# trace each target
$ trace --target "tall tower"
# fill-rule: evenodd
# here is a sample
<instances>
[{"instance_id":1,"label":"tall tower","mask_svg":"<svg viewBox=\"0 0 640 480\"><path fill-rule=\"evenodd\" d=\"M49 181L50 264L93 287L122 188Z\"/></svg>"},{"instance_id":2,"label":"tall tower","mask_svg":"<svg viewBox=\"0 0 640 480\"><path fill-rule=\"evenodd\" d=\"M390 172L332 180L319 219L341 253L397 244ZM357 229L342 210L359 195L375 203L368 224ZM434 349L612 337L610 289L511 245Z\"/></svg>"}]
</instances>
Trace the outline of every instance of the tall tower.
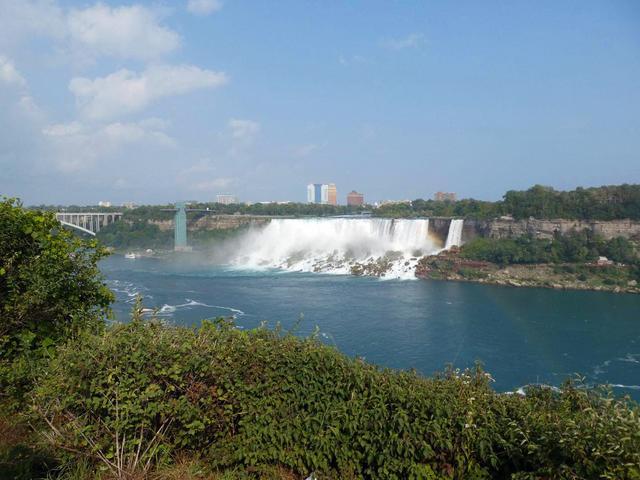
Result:
<instances>
[{"instance_id":1,"label":"tall tower","mask_svg":"<svg viewBox=\"0 0 640 480\"><path fill-rule=\"evenodd\" d=\"M320 184L319 186L320 196L319 201L316 203L327 204L328 202L328 185L326 184Z\"/></svg>"},{"instance_id":2,"label":"tall tower","mask_svg":"<svg viewBox=\"0 0 640 480\"><path fill-rule=\"evenodd\" d=\"M336 185L332 183L329 183L327 189L327 203L331 205L336 205L337 203L337 192Z\"/></svg>"},{"instance_id":3,"label":"tall tower","mask_svg":"<svg viewBox=\"0 0 640 480\"><path fill-rule=\"evenodd\" d=\"M309 184L307 187L307 199L308 203L317 203L315 204L327 203L327 185L321 184Z\"/></svg>"},{"instance_id":4,"label":"tall tower","mask_svg":"<svg viewBox=\"0 0 640 480\"><path fill-rule=\"evenodd\" d=\"M183 251L188 249L187 244L187 229L186 208L186 204L183 202L179 202L175 204L176 210L174 221L175 225L174 236L174 250L178 251L183 250Z\"/></svg>"}]
</instances>

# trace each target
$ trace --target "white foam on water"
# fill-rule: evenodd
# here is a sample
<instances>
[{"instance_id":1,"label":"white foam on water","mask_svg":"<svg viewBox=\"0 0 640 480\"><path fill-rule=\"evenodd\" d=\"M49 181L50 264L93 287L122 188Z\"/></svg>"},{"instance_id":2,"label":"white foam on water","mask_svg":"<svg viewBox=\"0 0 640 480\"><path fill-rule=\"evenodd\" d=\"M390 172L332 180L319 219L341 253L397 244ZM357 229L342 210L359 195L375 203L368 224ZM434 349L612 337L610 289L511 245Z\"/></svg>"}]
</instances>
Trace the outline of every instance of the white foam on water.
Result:
<instances>
[{"instance_id":1,"label":"white foam on water","mask_svg":"<svg viewBox=\"0 0 640 480\"><path fill-rule=\"evenodd\" d=\"M242 270L281 270L293 272L310 272L336 274L350 274L352 265L372 263L386 257L391 264L383 278L415 279L415 266L421 256L437 252L438 248L429 235L429 219L360 219L334 218L324 219L314 218L310 219L274 219L265 226L252 228L239 239L230 262L233 267Z\"/></svg>"},{"instance_id":2,"label":"white foam on water","mask_svg":"<svg viewBox=\"0 0 640 480\"><path fill-rule=\"evenodd\" d=\"M634 354L628 353L625 357L622 357L615 359L622 362L640 364L640 354Z\"/></svg>"},{"instance_id":3,"label":"white foam on water","mask_svg":"<svg viewBox=\"0 0 640 480\"><path fill-rule=\"evenodd\" d=\"M610 386L614 388L628 389L633 390L640 390L640 385L633 385L615 384L611 384Z\"/></svg>"},{"instance_id":4,"label":"white foam on water","mask_svg":"<svg viewBox=\"0 0 640 480\"><path fill-rule=\"evenodd\" d=\"M245 311L231 307L216 305L212 305L186 298L186 303L173 305L164 304L156 313L161 316L170 316L180 309L190 309L194 307L214 308L224 310L231 312L236 316L241 316L245 315ZM155 311L151 309L145 308L142 313L149 314Z\"/></svg>"},{"instance_id":5,"label":"white foam on water","mask_svg":"<svg viewBox=\"0 0 640 480\"><path fill-rule=\"evenodd\" d=\"M513 391L505 392L505 394L510 395L517 394L522 396L526 396L526 389L530 387L534 387L542 389L547 389L557 393L561 393L562 391L561 389L555 386L547 384L539 383L532 384L527 384L520 387Z\"/></svg>"}]
</instances>

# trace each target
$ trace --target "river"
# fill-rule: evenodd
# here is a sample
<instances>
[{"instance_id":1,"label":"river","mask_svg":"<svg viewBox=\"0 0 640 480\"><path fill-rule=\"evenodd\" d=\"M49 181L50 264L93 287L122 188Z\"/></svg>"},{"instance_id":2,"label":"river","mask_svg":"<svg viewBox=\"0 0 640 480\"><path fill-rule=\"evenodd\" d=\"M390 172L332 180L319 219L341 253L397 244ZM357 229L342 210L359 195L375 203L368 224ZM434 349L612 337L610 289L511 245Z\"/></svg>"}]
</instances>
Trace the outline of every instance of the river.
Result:
<instances>
[{"instance_id":1,"label":"river","mask_svg":"<svg viewBox=\"0 0 640 480\"><path fill-rule=\"evenodd\" d=\"M145 307L158 308L162 319L180 325L198 325L202 318L235 315L238 328L253 328L265 321L273 327L278 321L288 330L301 319L297 334L306 335L319 327L322 340L350 356L358 356L381 366L403 369L413 368L427 375L443 369L448 363L460 368L470 367L479 359L495 380L495 389L509 392L529 383L561 384L563 380L577 373L584 375L589 383L612 384L615 394L628 394L640 400L640 296L600 292L523 289L477 284L434 281L383 280L342 275L230 269L197 260L192 261L143 258L132 260L115 255L101 262L101 268L117 297L114 309L116 320L127 321L135 295L143 295Z\"/></svg>"}]
</instances>

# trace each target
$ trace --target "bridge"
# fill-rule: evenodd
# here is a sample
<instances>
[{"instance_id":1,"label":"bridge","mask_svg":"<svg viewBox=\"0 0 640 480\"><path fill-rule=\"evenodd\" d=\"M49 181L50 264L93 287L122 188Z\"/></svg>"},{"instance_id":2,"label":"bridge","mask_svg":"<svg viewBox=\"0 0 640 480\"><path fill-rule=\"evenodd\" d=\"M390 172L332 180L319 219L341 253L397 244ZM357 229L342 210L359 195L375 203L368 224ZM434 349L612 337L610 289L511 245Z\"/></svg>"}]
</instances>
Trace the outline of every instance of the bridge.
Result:
<instances>
[{"instance_id":1,"label":"bridge","mask_svg":"<svg viewBox=\"0 0 640 480\"><path fill-rule=\"evenodd\" d=\"M61 224L83 232L90 235L94 236L103 228L122 219L122 212L97 213L93 212L81 212L77 213L71 212L56 212L56 217Z\"/></svg>"}]
</instances>

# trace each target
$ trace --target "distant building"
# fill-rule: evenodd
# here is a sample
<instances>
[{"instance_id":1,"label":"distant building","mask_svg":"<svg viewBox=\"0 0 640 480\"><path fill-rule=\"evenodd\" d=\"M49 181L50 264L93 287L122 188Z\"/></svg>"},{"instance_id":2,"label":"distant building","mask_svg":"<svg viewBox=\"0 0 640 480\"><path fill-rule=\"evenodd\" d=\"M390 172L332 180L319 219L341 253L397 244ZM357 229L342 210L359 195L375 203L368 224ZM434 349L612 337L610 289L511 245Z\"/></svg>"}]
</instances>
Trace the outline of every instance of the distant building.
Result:
<instances>
[{"instance_id":1,"label":"distant building","mask_svg":"<svg viewBox=\"0 0 640 480\"><path fill-rule=\"evenodd\" d=\"M238 203L238 199L235 195L225 194L219 194L217 195L216 196L216 202L225 205L236 204Z\"/></svg>"},{"instance_id":2,"label":"distant building","mask_svg":"<svg viewBox=\"0 0 640 480\"><path fill-rule=\"evenodd\" d=\"M452 201L452 202L456 201L456 193L452 192L440 192L440 191L435 193L434 198L435 201Z\"/></svg>"},{"instance_id":3,"label":"distant building","mask_svg":"<svg viewBox=\"0 0 640 480\"><path fill-rule=\"evenodd\" d=\"M336 190L334 184L326 185L328 184L308 184L307 187L307 202L317 204L329 204L329 194L331 186L333 186L333 195L336 196Z\"/></svg>"},{"instance_id":4,"label":"distant building","mask_svg":"<svg viewBox=\"0 0 640 480\"><path fill-rule=\"evenodd\" d=\"M124 202L121 206L127 209L132 209L136 207L136 204L133 202Z\"/></svg>"},{"instance_id":5,"label":"distant building","mask_svg":"<svg viewBox=\"0 0 640 480\"><path fill-rule=\"evenodd\" d=\"M331 205L337 205L337 192L336 185L332 183L328 184L327 193L327 203Z\"/></svg>"},{"instance_id":6,"label":"distant building","mask_svg":"<svg viewBox=\"0 0 640 480\"><path fill-rule=\"evenodd\" d=\"M599 266L605 266L612 265L614 262L608 259L607 257L603 256L599 256L597 262L595 263Z\"/></svg>"},{"instance_id":7,"label":"distant building","mask_svg":"<svg viewBox=\"0 0 640 480\"><path fill-rule=\"evenodd\" d=\"M347 196L347 205L350 206L360 206L364 204L364 195L354 190L352 190Z\"/></svg>"},{"instance_id":8,"label":"distant building","mask_svg":"<svg viewBox=\"0 0 640 480\"><path fill-rule=\"evenodd\" d=\"M321 190L322 184L307 184L307 203L321 203Z\"/></svg>"},{"instance_id":9,"label":"distant building","mask_svg":"<svg viewBox=\"0 0 640 480\"><path fill-rule=\"evenodd\" d=\"M99 207L111 207L112 205L110 201L99 201L98 204Z\"/></svg>"}]
</instances>

